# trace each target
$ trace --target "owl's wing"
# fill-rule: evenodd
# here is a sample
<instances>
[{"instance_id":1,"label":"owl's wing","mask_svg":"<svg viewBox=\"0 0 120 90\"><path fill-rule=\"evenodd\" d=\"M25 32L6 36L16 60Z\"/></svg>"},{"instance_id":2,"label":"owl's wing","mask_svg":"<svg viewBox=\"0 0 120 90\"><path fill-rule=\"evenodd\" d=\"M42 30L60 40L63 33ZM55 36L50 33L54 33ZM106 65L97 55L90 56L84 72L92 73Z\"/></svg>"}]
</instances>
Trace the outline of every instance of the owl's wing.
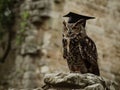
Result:
<instances>
[{"instance_id":1,"label":"owl's wing","mask_svg":"<svg viewBox=\"0 0 120 90\"><path fill-rule=\"evenodd\" d=\"M88 37L86 37L85 40L84 40L80 42L81 46L81 55L83 59L84 60L88 63L93 65L97 65L97 60L98 58L96 46L92 40Z\"/></svg>"}]
</instances>

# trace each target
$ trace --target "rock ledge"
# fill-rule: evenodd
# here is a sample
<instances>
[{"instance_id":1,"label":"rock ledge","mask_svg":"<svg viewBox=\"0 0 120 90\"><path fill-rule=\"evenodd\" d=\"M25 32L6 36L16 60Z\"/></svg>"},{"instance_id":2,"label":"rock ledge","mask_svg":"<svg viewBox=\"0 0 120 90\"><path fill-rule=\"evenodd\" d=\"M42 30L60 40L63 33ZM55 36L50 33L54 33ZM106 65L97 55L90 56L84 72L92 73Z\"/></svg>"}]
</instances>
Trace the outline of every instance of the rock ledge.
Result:
<instances>
[{"instance_id":1,"label":"rock ledge","mask_svg":"<svg viewBox=\"0 0 120 90\"><path fill-rule=\"evenodd\" d=\"M44 78L45 86L42 87L44 88L42 89L47 90L51 88L64 90L68 89L67 90L73 89L82 90L116 90L115 87L116 83L109 80L107 80L103 78L102 77L87 73L87 74L71 73L60 73L56 74L46 74Z\"/></svg>"}]
</instances>

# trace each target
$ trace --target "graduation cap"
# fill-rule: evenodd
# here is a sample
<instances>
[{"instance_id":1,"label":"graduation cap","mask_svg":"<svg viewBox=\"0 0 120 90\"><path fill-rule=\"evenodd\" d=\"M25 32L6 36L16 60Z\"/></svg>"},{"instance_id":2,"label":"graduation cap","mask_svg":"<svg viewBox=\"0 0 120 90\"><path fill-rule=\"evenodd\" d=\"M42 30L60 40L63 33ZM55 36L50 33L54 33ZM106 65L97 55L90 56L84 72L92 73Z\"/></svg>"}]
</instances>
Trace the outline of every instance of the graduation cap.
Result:
<instances>
[{"instance_id":1,"label":"graduation cap","mask_svg":"<svg viewBox=\"0 0 120 90\"><path fill-rule=\"evenodd\" d=\"M84 24L84 28L86 24L86 19L87 20L96 18L94 17L92 17L78 14L71 12L69 12L69 13L63 16L64 17L69 17L68 22L69 23L74 23L81 19L83 19L85 21Z\"/></svg>"}]
</instances>

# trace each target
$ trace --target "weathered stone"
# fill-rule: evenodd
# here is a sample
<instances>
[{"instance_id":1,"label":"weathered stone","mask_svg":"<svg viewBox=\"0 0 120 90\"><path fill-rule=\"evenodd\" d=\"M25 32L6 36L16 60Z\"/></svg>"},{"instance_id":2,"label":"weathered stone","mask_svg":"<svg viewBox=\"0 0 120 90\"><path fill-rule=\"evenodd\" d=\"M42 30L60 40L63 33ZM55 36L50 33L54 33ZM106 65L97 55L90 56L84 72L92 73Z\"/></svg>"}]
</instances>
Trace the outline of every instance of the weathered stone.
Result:
<instances>
[{"instance_id":1,"label":"weathered stone","mask_svg":"<svg viewBox=\"0 0 120 90\"><path fill-rule=\"evenodd\" d=\"M45 8L45 1L41 0L37 1L32 4L32 7L35 7L32 9L39 9L37 10Z\"/></svg>"},{"instance_id":2,"label":"weathered stone","mask_svg":"<svg viewBox=\"0 0 120 90\"><path fill-rule=\"evenodd\" d=\"M82 90L80 89L87 90L115 90L115 86L114 86L113 82L112 82L108 80L103 79L102 77L91 74L87 73L89 74L70 73L60 73L58 74L47 74L44 79L45 84L53 88L61 88L65 89L64 88Z\"/></svg>"},{"instance_id":3,"label":"weathered stone","mask_svg":"<svg viewBox=\"0 0 120 90\"><path fill-rule=\"evenodd\" d=\"M35 78L34 73L35 72L29 71L27 72L25 72L23 78L24 79L34 79Z\"/></svg>"},{"instance_id":4,"label":"weathered stone","mask_svg":"<svg viewBox=\"0 0 120 90\"><path fill-rule=\"evenodd\" d=\"M28 1L26 0L22 6L21 4L21 10L23 10L24 12L24 10L28 12L29 14L29 21L33 23L33 24L38 23L40 23L44 21L44 18L42 17L50 17L50 14L49 13L51 8L51 4L49 0L30 0Z\"/></svg>"},{"instance_id":5,"label":"weathered stone","mask_svg":"<svg viewBox=\"0 0 120 90\"><path fill-rule=\"evenodd\" d=\"M41 69L41 73L48 73L49 72L49 68L46 66L42 66Z\"/></svg>"},{"instance_id":6,"label":"weathered stone","mask_svg":"<svg viewBox=\"0 0 120 90\"><path fill-rule=\"evenodd\" d=\"M36 9L31 12L31 17L38 16L40 15L40 11Z\"/></svg>"},{"instance_id":7,"label":"weathered stone","mask_svg":"<svg viewBox=\"0 0 120 90\"><path fill-rule=\"evenodd\" d=\"M51 34L47 32L46 32L43 37L43 44L42 48L44 49L45 48L49 48L50 41L51 37Z\"/></svg>"},{"instance_id":8,"label":"weathered stone","mask_svg":"<svg viewBox=\"0 0 120 90\"><path fill-rule=\"evenodd\" d=\"M33 16L31 19L31 22L34 23L41 23L42 21L41 17L37 16Z\"/></svg>"},{"instance_id":9,"label":"weathered stone","mask_svg":"<svg viewBox=\"0 0 120 90\"><path fill-rule=\"evenodd\" d=\"M32 57L29 55L24 56L24 59L21 61L23 62L24 61L23 65L22 63L21 65L21 69L25 72L23 73L31 71L30 72L32 71L33 73L35 70L35 64L34 66L33 61L36 61L32 59L34 58L30 58Z\"/></svg>"},{"instance_id":10,"label":"weathered stone","mask_svg":"<svg viewBox=\"0 0 120 90\"><path fill-rule=\"evenodd\" d=\"M105 90L103 86L100 84L96 84L92 85L85 87L85 89L83 90ZM111 88L111 90L112 90L112 89Z\"/></svg>"},{"instance_id":11,"label":"weathered stone","mask_svg":"<svg viewBox=\"0 0 120 90\"><path fill-rule=\"evenodd\" d=\"M38 54L40 49L39 46L33 43L27 43L22 45L21 54L24 55L28 55L26 54L30 55L34 55Z\"/></svg>"},{"instance_id":12,"label":"weathered stone","mask_svg":"<svg viewBox=\"0 0 120 90\"><path fill-rule=\"evenodd\" d=\"M54 2L58 4L62 2L61 0L54 0Z\"/></svg>"}]
</instances>

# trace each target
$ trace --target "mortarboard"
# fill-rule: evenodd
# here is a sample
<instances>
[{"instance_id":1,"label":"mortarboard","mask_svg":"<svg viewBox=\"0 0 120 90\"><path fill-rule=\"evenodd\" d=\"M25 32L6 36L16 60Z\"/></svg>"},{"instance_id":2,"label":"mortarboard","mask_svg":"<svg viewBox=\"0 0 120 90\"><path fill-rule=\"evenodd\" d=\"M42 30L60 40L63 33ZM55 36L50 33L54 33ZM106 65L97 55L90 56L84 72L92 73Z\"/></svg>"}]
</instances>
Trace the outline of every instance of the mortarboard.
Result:
<instances>
[{"instance_id":1,"label":"mortarboard","mask_svg":"<svg viewBox=\"0 0 120 90\"><path fill-rule=\"evenodd\" d=\"M94 19L96 17L92 17L78 14L71 12L69 12L69 13L63 16L64 17L69 17L68 22L69 23L74 23L81 19L84 19L85 21L84 27L86 23L86 20L90 19Z\"/></svg>"}]
</instances>

